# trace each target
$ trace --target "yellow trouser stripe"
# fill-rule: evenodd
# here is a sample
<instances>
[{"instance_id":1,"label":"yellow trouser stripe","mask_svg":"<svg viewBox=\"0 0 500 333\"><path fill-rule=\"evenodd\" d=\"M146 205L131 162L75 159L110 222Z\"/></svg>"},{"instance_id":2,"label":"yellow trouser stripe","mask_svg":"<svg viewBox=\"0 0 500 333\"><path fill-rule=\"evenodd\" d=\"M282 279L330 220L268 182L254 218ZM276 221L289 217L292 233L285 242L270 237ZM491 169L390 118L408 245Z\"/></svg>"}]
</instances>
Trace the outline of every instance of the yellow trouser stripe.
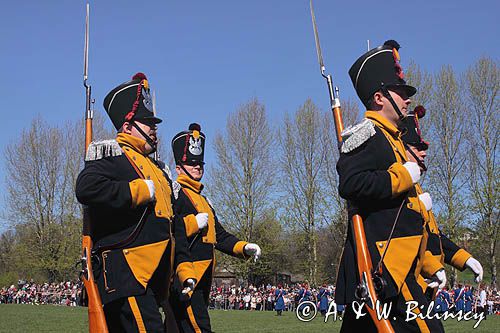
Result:
<instances>
[{"instance_id":1,"label":"yellow trouser stripe","mask_svg":"<svg viewBox=\"0 0 500 333\"><path fill-rule=\"evenodd\" d=\"M414 300L415 301L408 287L406 282L405 282L402 287L401 291L405 300L408 301ZM422 319L418 317L415 319L419 328L422 333L430 333L430 331L426 324L425 320ZM412 310L417 314L420 314L420 310L417 306L416 308Z\"/></svg>"},{"instance_id":2,"label":"yellow trouser stripe","mask_svg":"<svg viewBox=\"0 0 500 333\"><path fill-rule=\"evenodd\" d=\"M131 309L135 318L138 328L139 332L146 332L146 331L142 317L136 300L135 297L128 297L128 301Z\"/></svg>"},{"instance_id":3,"label":"yellow trouser stripe","mask_svg":"<svg viewBox=\"0 0 500 333\"><path fill-rule=\"evenodd\" d=\"M191 305L189 305L186 310L187 310L188 315L191 323L196 333L201 333L201 330L197 324L195 318Z\"/></svg>"}]
</instances>

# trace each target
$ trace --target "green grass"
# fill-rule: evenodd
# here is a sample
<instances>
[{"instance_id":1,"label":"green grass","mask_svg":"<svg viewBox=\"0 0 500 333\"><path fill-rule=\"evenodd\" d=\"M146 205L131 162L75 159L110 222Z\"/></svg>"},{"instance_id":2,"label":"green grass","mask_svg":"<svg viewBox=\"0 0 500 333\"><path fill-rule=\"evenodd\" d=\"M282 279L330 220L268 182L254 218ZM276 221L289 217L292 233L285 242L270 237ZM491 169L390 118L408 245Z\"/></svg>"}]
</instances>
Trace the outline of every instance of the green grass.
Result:
<instances>
[{"instance_id":1,"label":"green grass","mask_svg":"<svg viewBox=\"0 0 500 333\"><path fill-rule=\"evenodd\" d=\"M0 332L88 332L86 321L86 308L80 308L45 305L2 305L0 307ZM227 332L236 332L240 333L253 332L265 333L280 332L339 332L341 322L332 322L324 323L320 316L310 322L301 322L296 318L294 313L285 313L281 318L271 312L225 311L219 310L210 311L213 330L218 333ZM500 316L489 316L487 320L482 321L478 328L474 330L472 328L476 320L457 322L456 320L450 319L444 323L446 331L454 333L469 332L500 332Z\"/></svg>"}]
</instances>

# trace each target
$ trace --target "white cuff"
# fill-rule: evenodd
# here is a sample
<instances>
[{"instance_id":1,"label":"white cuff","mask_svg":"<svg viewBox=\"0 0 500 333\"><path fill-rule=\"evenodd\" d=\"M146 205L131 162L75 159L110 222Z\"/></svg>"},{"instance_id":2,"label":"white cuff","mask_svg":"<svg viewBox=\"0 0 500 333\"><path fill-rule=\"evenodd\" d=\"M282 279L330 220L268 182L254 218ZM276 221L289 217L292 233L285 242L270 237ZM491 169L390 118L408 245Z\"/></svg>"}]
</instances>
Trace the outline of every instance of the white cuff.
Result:
<instances>
[{"instance_id":1,"label":"white cuff","mask_svg":"<svg viewBox=\"0 0 500 333\"><path fill-rule=\"evenodd\" d=\"M427 211L431 210L432 208L432 199L429 193L428 192L424 192L426 193L423 193L418 196L420 200L424 205Z\"/></svg>"},{"instance_id":2,"label":"white cuff","mask_svg":"<svg viewBox=\"0 0 500 333\"><path fill-rule=\"evenodd\" d=\"M409 173L414 184L418 182L420 178L421 174L420 172L420 168L417 163L413 162L407 162L402 165L407 169L407 170Z\"/></svg>"},{"instance_id":3,"label":"white cuff","mask_svg":"<svg viewBox=\"0 0 500 333\"><path fill-rule=\"evenodd\" d=\"M155 186L153 180L147 179L144 180L144 181L148 187L148 188L150 195L150 199L153 200L155 196Z\"/></svg>"}]
</instances>

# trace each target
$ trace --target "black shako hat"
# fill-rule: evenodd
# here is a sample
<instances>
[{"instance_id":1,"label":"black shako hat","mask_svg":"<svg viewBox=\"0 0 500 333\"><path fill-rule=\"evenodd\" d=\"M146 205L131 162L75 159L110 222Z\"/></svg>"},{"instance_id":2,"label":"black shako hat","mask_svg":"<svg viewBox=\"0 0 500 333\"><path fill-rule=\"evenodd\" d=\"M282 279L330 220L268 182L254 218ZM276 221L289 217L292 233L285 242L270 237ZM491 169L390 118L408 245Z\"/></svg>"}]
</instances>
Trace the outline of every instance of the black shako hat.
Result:
<instances>
[{"instance_id":1,"label":"black shako hat","mask_svg":"<svg viewBox=\"0 0 500 333\"><path fill-rule=\"evenodd\" d=\"M423 118L426 114L426 110L423 106L419 105L413 111L408 113L406 119L402 120L399 126L400 129L403 134L401 138L403 142L407 144L415 147L420 150L427 150L429 146L429 143L423 140L419 124L419 119Z\"/></svg>"},{"instance_id":2,"label":"black shako hat","mask_svg":"<svg viewBox=\"0 0 500 333\"><path fill-rule=\"evenodd\" d=\"M400 58L398 50L400 46L395 40L388 40L383 45L369 51L356 60L349 70L349 75L356 91L358 95L365 107L369 108L369 102L374 93L381 89L384 85L387 89L398 87L406 89L408 97L413 96L416 92L416 88L406 84L403 71L399 63Z\"/></svg>"},{"instance_id":3,"label":"black shako hat","mask_svg":"<svg viewBox=\"0 0 500 333\"><path fill-rule=\"evenodd\" d=\"M183 131L176 134L172 140L172 147L175 161L177 165L191 165L204 164L204 157L205 135L201 131L201 126L196 123L191 123L187 131Z\"/></svg>"},{"instance_id":4,"label":"black shako hat","mask_svg":"<svg viewBox=\"0 0 500 333\"><path fill-rule=\"evenodd\" d=\"M103 105L114 125L117 130L121 128L124 122L136 120L140 121L143 120L155 123L155 124L163 122L160 118L155 117L153 111L153 104L150 93L149 84L145 74L141 73L138 73L133 76L131 81L123 83L116 87L108 93L104 100Z\"/></svg>"}]
</instances>

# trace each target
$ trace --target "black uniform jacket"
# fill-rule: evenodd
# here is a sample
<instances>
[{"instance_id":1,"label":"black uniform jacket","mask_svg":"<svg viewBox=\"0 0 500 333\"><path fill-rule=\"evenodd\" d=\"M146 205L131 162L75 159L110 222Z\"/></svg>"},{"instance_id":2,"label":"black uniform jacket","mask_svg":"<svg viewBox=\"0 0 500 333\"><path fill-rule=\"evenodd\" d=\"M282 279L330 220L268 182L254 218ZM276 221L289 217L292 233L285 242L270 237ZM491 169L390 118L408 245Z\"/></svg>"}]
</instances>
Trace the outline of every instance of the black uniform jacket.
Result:
<instances>
[{"instance_id":1,"label":"black uniform jacket","mask_svg":"<svg viewBox=\"0 0 500 333\"><path fill-rule=\"evenodd\" d=\"M351 222L353 214L359 214L363 220L368 248L371 256L373 267L377 265L385 246L400 206L403 205L389 248L383 262L383 276L388 284L385 294L386 299L398 294L408 273L416 269L416 259L422 251L422 241L426 241L424 226L424 220L421 214L423 205L418 198L409 173L403 165L407 160L406 153L397 128L376 112L368 110L365 115L366 119L351 130L345 131L343 144L337 167L339 178L339 195L348 200L349 226L337 278L336 300L337 304L348 304L355 300L354 291L359 282L359 278L356 260L354 237Z\"/></svg>"},{"instance_id":2,"label":"black uniform jacket","mask_svg":"<svg viewBox=\"0 0 500 333\"><path fill-rule=\"evenodd\" d=\"M232 256L246 258L244 251L244 247L248 242L241 241L236 237L225 230L219 222L211 205L208 201L201 193L203 187L202 183L195 181L184 175L178 175L177 182L180 186L177 198L174 205L175 219L175 224L184 224L187 233L189 246L189 253L194 266L196 276L198 283L205 274L210 274L210 279L215 265L214 248ZM208 226L199 231L195 216L199 213L208 213L209 217Z\"/></svg>"},{"instance_id":3,"label":"black uniform jacket","mask_svg":"<svg viewBox=\"0 0 500 333\"><path fill-rule=\"evenodd\" d=\"M88 151L85 166L77 178L76 187L76 195L91 220L91 234L93 241L93 251L98 259L94 261L94 276L97 283L103 304L119 298L143 294L148 286L154 290L157 297L166 298L170 282L173 262L173 224L173 213L171 201L171 185L167 173L163 170L151 159L143 154L145 141L121 132L116 139L91 144ZM178 224L176 233L180 235L177 239L177 247L184 248L184 257L179 249L179 262L188 261L184 224ZM154 180L156 201L151 202L149 188L142 178ZM127 240L126 244L112 249L105 249L105 247ZM192 269L190 276L195 276Z\"/></svg>"}]
</instances>

